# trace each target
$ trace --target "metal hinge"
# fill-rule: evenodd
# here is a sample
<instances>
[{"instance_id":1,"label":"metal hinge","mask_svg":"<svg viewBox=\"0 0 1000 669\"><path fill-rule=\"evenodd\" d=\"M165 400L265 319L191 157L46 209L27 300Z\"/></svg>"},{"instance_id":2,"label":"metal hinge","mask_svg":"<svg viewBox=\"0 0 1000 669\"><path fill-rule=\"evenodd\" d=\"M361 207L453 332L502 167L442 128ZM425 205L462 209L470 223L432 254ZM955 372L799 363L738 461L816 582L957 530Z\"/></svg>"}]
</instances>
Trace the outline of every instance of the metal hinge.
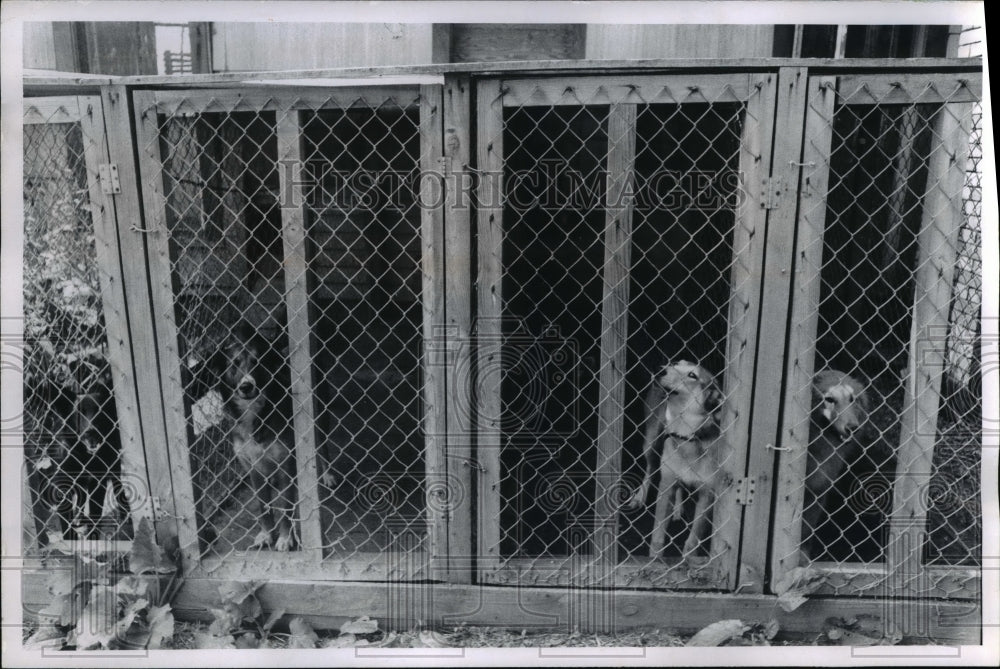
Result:
<instances>
[{"instance_id":1,"label":"metal hinge","mask_svg":"<svg viewBox=\"0 0 1000 669\"><path fill-rule=\"evenodd\" d=\"M121 193L121 187L119 178L117 165L113 163L99 165L99 176L102 192L108 195Z\"/></svg>"},{"instance_id":2,"label":"metal hinge","mask_svg":"<svg viewBox=\"0 0 1000 669\"><path fill-rule=\"evenodd\" d=\"M783 190L783 185L780 179L768 177L764 179L761 194L762 198L761 207L767 210L777 209L779 205L779 201Z\"/></svg>"},{"instance_id":3,"label":"metal hinge","mask_svg":"<svg viewBox=\"0 0 1000 669\"><path fill-rule=\"evenodd\" d=\"M753 504L755 490L756 480L753 478L742 479L736 479L736 495L737 503L746 506Z\"/></svg>"}]
</instances>

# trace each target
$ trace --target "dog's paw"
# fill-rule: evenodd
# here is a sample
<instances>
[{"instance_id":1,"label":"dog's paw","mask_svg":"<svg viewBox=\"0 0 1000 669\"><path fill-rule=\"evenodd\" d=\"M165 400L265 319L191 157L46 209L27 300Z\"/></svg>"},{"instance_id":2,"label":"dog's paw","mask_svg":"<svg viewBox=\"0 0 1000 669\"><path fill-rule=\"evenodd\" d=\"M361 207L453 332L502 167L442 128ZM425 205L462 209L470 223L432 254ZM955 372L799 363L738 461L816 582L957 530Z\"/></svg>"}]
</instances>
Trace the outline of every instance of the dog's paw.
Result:
<instances>
[{"instance_id":1,"label":"dog's paw","mask_svg":"<svg viewBox=\"0 0 1000 669\"><path fill-rule=\"evenodd\" d=\"M250 547L252 549L266 548L271 546L271 537L269 532L265 529L261 529L254 538L254 539Z\"/></svg>"},{"instance_id":2,"label":"dog's paw","mask_svg":"<svg viewBox=\"0 0 1000 669\"><path fill-rule=\"evenodd\" d=\"M292 539L290 534L281 534L275 543L274 550L281 552L288 552L291 548L292 543Z\"/></svg>"}]
</instances>

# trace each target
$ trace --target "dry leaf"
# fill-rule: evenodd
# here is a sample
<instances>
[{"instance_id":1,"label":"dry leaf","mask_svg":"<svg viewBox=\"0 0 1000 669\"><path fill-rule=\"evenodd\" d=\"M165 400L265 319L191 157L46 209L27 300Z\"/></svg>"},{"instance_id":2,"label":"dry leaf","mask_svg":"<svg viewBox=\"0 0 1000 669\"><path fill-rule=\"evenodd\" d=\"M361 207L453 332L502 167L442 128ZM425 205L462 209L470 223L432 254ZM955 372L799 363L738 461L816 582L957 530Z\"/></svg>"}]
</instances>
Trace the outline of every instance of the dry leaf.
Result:
<instances>
[{"instance_id":1,"label":"dry leaf","mask_svg":"<svg viewBox=\"0 0 1000 669\"><path fill-rule=\"evenodd\" d=\"M785 612L792 612L798 608L807 601L806 596L816 591L826 582L827 576L810 567L796 567L787 572L775 585L775 592L778 596L778 603Z\"/></svg>"},{"instance_id":2,"label":"dry leaf","mask_svg":"<svg viewBox=\"0 0 1000 669\"><path fill-rule=\"evenodd\" d=\"M290 634L288 644L288 648L305 649L310 649L315 648L319 640L318 636L309 624L300 617L295 617L290 620L289 625Z\"/></svg>"},{"instance_id":3,"label":"dry leaf","mask_svg":"<svg viewBox=\"0 0 1000 669\"><path fill-rule=\"evenodd\" d=\"M236 649L234 638L230 635L218 636L198 631L193 633L193 643L195 648L202 649Z\"/></svg>"},{"instance_id":4,"label":"dry leaf","mask_svg":"<svg viewBox=\"0 0 1000 669\"><path fill-rule=\"evenodd\" d=\"M147 643L147 648L153 650L161 648L164 640L168 640L172 638L174 634L174 618L169 604L157 607L157 606L150 607L147 613L147 620L149 627L149 639Z\"/></svg>"},{"instance_id":5,"label":"dry leaf","mask_svg":"<svg viewBox=\"0 0 1000 669\"><path fill-rule=\"evenodd\" d=\"M343 623L339 631L343 634L369 634L378 631L378 621L372 619L367 616L362 616L355 620Z\"/></svg>"},{"instance_id":6,"label":"dry leaf","mask_svg":"<svg viewBox=\"0 0 1000 669\"><path fill-rule=\"evenodd\" d=\"M131 551L129 557L129 567L133 574L151 573L171 573L176 571L176 566L173 562L155 542L152 525L148 518L143 518L136 530Z\"/></svg>"},{"instance_id":7,"label":"dry leaf","mask_svg":"<svg viewBox=\"0 0 1000 669\"><path fill-rule=\"evenodd\" d=\"M742 635L744 631L748 629L741 620L734 619L715 622L709 625L701 630L696 634L687 642L686 646L694 647L699 646L718 646L727 641L735 637Z\"/></svg>"},{"instance_id":8,"label":"dry leaf","mask_svg":"<svg viewBox=\"0 0 1000 669\"><path fill-rule=\"evenodd\" d=\"M451 647L447 636L431 630L419 631L418 637L420 646L432 648L444 648Z\"/></svg>"}]
</instances>

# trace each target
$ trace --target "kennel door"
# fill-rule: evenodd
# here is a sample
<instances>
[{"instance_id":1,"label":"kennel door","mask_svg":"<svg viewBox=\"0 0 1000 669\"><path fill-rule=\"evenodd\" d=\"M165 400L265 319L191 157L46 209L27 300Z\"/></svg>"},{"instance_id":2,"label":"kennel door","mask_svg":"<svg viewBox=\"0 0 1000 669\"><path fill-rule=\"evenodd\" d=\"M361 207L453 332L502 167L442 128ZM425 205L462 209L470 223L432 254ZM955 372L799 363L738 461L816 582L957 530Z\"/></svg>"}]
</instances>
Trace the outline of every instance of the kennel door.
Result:
<instances>
[{"instance_id":1,"label":"kennel door","mask_svg":"<svg viewBox=\"0 0 1000 669\"><path fill-rule=\"evenodd\" d=\"M765 215L762 187L770 161L774 92L773 75L688 75L489 80L478 87L478 306L475 325L479 358L473 393L477 443L479 579L488 583L713 589L733 588L742 511L734 488L745 472ZM715 375L725 395L721 425L725 446L712 480L721 481L709 528L694 551L682 555L697 497L690 488L678 485L664 553L650 558L654 491L640 511L623 511L622 505L642 480L644 403L654 370L670 360L696 360Z\"/></svg>"},{"instance_id":2,"label":"kennel door","mask_svg":"<svg viewBox=\"0 0 1000 669\"><path fill-rule=\"evenodd\" d=\"M115 207L102 102L97 96L24 99L23 108L23 150L24 247L23 262L24 330L21 342L10 342L21 355L24 387L23 424L16 428L24 437L25 468L23 483L23 555L36 555L40 549L93 556L110 551L125 551L139 521L152 518L151 495L144 462L117 231Z\"/></svg>"},{"instance_id":3,"label":"kennel door","mask_svg":"<svg viewBox=\"0 0 1000 669\"><path fill-rule=\"evenodd\" d=\"M978 597L982 523L978 501L982 442L979 344L982 279L979 169L982 115L978 72L943 75L857 75L809 79L791 313L771 566L775 583L796 566L812 566L827 576L820 592L912 597ZM811 388L814 373L832 368L858 379L869 402L867 417L852 439L825 455L818 455L831 436L820 429ZM811 448L819 467L826 467L843 453L849 461L824 501L804 488Z\"/></svg>"},{"instance_id":4,"label":"kennel door","mask_svg":"<svg viewBox=\"0 0 1000 669\"><path fill-rule=\"evenodd\" d=\"M437 475L443 429L433 426L441 404L424 400L440 394L426 362L425 337L441 316L440 218L418 203L421 170L440 155L439 86L375 87L347 89L208 90L137 92L134 97L154 299L171 456L182 546L190 563L214 574L265 575L341 580L432 579L427 559L442 516L429 515L424 487ZM264 484L291 477L286 488L257 486L235 455L225 377L240 360L219 355L235 342L245 342L248 334L263 341L266 352L252 369L236 368L267 388L255 419L278 435L280 460ZM271 499L290 491L294 496L295 546L283 553L274 537Z\"/></svg>"}]
</instances>

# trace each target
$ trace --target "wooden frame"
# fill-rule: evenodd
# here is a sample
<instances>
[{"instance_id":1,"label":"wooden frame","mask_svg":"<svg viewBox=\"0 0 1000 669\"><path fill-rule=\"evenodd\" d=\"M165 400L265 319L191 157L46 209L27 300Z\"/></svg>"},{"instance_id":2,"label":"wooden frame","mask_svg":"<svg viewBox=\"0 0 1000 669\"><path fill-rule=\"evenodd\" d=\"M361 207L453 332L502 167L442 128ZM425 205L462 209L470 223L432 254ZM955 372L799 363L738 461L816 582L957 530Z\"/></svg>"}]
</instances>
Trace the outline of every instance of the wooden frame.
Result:
<instances>
[{"instance_id":1,"label":"wooden frame","mask_svg":"<svg viewBox=\"0 0 1000 669\"><path fill-rule=\"evenodd\" d=\"M364 108L400 107L396 101L405 100L404 107L422 109L419 130L421 141L420 167L425 170L436 147L434 129L440 106L434 100L441 88L430 86L422 88L392 88L338 89L334 92L308 91L308 95L292 91L247 94L233 91L134 91L139 161L147 219L143 232L151 246L150 270L154 311L157 315L162 392L169 437L170 461L174 471L175 509L182 521L179 532L188 576L254 573L303 574L318 580L408 578L443 578L447 575L428 563L432 555L449 555L443 542L451 515L428 510L426 517L433 550L407 552L406 565L395 565L387 554L356 553L348 557L325 556L319 513L299 513L298 521L301 550L287 554L270 551L234 551L227 556L202 556L198 547L196 508L188 451L188 436L180 378L180 371L165 212L166 202L163 192L162 160L159 154L159 115L243 111L274 111L279 159L302 164L301 136L304 113L323 109L360 108L358 101L366 101ZM312 346L306 280L305 221L302 185L284 170L279 172L283 192L290 194L293 205L282 208L285 285L296 440L295 448L300 509L320 508L312 399ZM425 491L430 495L446 476L439 397L444 397L444 375L431 373L424 381L424 432L427 443ZM423 260L423 296L444 294L438 284L443 276L439 215L425 208L421 215L421 234L428 233ZM424 315L424 331L433 333L444 311L434 302ZM436 354L426 339L424 355L432 359Z\"/></svg>"},{"instance_id":2,"label":"wooden frame","mask_svg":"<svg viewBox=\"0 0 1000 669\"><path fill-rule=\"evenodd\" d=\"M213 604L217 584L267 578L261 593L266 608L278 607L327 623L364 614L413 623L420 618L386 608L391 596L410 597L433 590L433 609L447 614L476 609L488 624L523 624L525 602L535 611L558 617L571 599L607 592L617 598L611 614L620 628L643 627L653 615L659 625L693 630L719 619L720 608L751 620L778 611L769 590L798 563L805 457L809 403L817 323L833 117L838 104L949 104L935 120L939 148L931 162L919 248L918 285L933 286L914 300L904 432L892 515L894 523L886 564L813 562L828 582L795 614L778 614L783 630L813 632L831 615L884 614L887 590L910 602L934 596L974 600L982 595L977 569L924 566L911 545L925 523L924 499L940 391L941 357L917 344L947 321L954 231L926 224L960 216L953 194L961 190L968 111L981 92L976 59L840 60L757 59L746 61L679 61L455 64L297 73L303 78L389 74L438 77L445 82L382 87L372 78L351 89L263 85L296 73L237 73L168 78L34 79L28 87L100 91L84 104L31 100L39 111L33 122L84 122L108 136L87 146L88 158L118 164L123 192L107 197L89 180L101 261L103 302L124 310L108 319L124 338L117 354L129 367L114 383L123 436L123 467L149 478L149 503L133 510L133 521L153 517L160 543L179 538L189 579L174 608L193 614ZM433 180L422 181L423 195L442 204L420 212L424 355L424 422L429 552L418 551L410 565L397 564L385 553L359 553L343 559L315 550L316 524L302 529L307 550L289 554L243 552L223 558L201 556L198 546L167 250L156 113L278 111L280 155L296 158L303 111L375 101L420 110L420 169L444 176L440 198ZM680 103L687 99L744 102L749 113L739 156L748 192L737 226L742 267L734 268L732 309L743 310L727 344L727 387L742 410L726 417L731 431L746 435L731 457L732 476L757 483L750 505L731 488L717 504L733 520L712 536L718 550L729 551L724 570L696 583L678 569L639 558L617 561L606 540L595 533L593 557L504 559L499 555L500 475L499 388L475 377L500 352L503 186L501 179L480 179L474 209L465 198L477 172L503 174L503 107L525 105L609 104L611 128L626 140L611 143L609 170L624 179L634 158L634 116L638 103ZM599 478L608 479L598 500L598 515L614 533L618 520L606 495L620 464L622 374L622 304L628 304L628 283L614 279L628 266L629 214L606 220L602 308ZM288 305L293 313L304 303L301 209L283 211ZM963 603L916 601L916 605L955 615L964 628L932 617L931 638L978 643L981 619ZM314 452L309 402L298 397L295 421L300 470ZM308 370L308 321L294 322L293 366ZM451 582L433 585L344 583L388 578ZM632 589L729 589L738 594L640 592ZM149 383L137 383L136 370L160 370ZM316 473L306 466L298 481L315 480ZM445 503L430 503L430 495L443 489ZM306 373L296 391L311 394ZM894 578L889 571L931 580Z\"/></svg>"},{"instance_id":3,"label":"wooden frame","mask_svg":"<svg viewBox=\"0 0 1000 669\"><path fill-rule=\"evenodd\" d=\"M134 528L144 519L152 520L156 511L145 461L142 428L139 417L135 368L123 269L114 198L102 189L99 177L99 167L110 162L108 139L105 128L104 108L100 95L62 98L37 98L24 100L23 125L79 124L82 136L89 203L95 238L96 262L114 396L121 447L121 477L130 479L133 492L129 513Z\"/></svg>"},{"instance_id":4,"label":"wooden frame","mask_svg":"<svg viewBox=\"0 0 1000 669\"><path fill-rule=\"evenodd\" d=\"M979 597L979 574L976 568L924 566L922 549L935 434L940 384L944 363L943 343L936 349L925 345L934 332L946 332L957 234L961 224L961 198L971 121L971 108L979 83L959 76L910 74L900 77L858 75L810 78L802 162L804 182L799 192L799 222L794 256L799 279L790 307L792 328L787 355L782 437L771 565L774 583L798 565L812 380L819 312L822 256L834 114L841 105L939 103L923 204L915 273L916 295L912 310L913 328L908 347L909 355L897 466L885 563L813 563L828 578L820 593L872 593L897 597L949 597L959 593L974 599ZM955 93L937 95L946 89Z\"/></svg>"},{"instance_id":5,"label":"wooden frame","mask_svg":"<svg viewBox=\"0 0 1000 669\"><path fill-rule=\"evenodd\" d=\"M737 254L732 269L726 376L727 403L744 409L728 412L723 425L727 434L748 434L752 386L742 380L753 378L762 261L767 213L763 206L771 157L773 118L777 88L774 75L708 75L688 74L657 77L589 77L566 79L485 79L478 88L480 171L489 177L503 173L503 111L504 107L597 104L609 105L608 192L624 192L630 183L635 151L635 114L639 103L740 102L746 105L738 167L746 185L736 218L733 246ZM566 581L562 573L571 568L570 581L596 585L637 585L680 588L735 587L742 507L735 486L728 487L715 502L716 516L733 519L713 531L710 567L690 577L676 565L635 557L618 560L618 502L612 499L620 485L628 312L632 214L631 205L620 211L608 210L604 239L603 298L598 411L596 516L590 539L597 558L502 558L498 553L500 542L501 431L497 420L477 422L481 464L479 547L479 578L488 583L557 583ZM500 354L502 307L502 203L493 177L480 184L477 324L479 369L486 369ZM496 375L489 375L491 386L477 381L479 416L500 416L500 390ZM733 482L744 477L749 445L735 443L724 466Z\"/></svg>"}]
</instances>

